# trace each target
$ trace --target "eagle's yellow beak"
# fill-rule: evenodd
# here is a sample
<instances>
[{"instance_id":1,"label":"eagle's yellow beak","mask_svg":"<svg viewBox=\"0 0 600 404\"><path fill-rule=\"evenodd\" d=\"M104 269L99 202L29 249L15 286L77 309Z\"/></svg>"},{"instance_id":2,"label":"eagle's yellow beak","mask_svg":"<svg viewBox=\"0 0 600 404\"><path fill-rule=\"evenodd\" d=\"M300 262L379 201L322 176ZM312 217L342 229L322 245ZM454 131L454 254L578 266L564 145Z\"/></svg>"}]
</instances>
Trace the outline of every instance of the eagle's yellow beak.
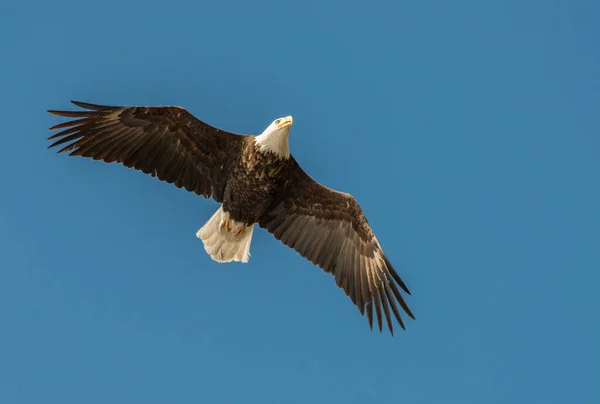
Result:
<instances>
[{"instance_id":1,"label":"eagle's yellow beak","mask_svg":"<svg viewBox=\"0 0 600 404\"><path fill-rule=\"evenodd\" d=\"M276 122L277 127L280 129L282 129L290 126L293 124L293 120L292 116L286 116L288 117L278 119Z\"/></svg>"}]
</instances>

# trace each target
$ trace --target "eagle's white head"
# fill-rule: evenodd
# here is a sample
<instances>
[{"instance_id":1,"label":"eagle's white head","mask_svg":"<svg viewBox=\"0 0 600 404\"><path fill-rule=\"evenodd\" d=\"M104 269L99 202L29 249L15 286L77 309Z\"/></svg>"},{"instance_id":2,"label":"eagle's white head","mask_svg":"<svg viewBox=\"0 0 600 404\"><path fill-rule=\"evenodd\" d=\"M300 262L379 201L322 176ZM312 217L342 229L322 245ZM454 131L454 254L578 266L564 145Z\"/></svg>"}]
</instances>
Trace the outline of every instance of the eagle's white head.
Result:
<instances>
[{"instance_id":1,"label":"eagle's white head","mask_svg":"<svg viewBox=\"0 0 600 404\"><path fill-rule=\"evenodd\" d=\"M291 115L286 117L280 118L275 120L265 129L261 135L256 136L255 142L262 152L271 152L283 159L288 159L290 155L289 143L288 140L290 129L293 123L293 119Z\"/></svg>"}]
</instances>

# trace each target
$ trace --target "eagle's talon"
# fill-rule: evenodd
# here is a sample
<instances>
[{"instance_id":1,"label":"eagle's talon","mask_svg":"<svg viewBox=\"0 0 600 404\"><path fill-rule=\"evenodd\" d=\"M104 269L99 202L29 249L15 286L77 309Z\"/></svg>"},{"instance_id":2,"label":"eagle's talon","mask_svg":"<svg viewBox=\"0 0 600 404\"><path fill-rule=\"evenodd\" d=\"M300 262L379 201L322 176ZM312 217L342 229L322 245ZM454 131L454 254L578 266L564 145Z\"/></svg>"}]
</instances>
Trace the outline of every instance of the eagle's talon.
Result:
<instances>
[{"instance_id":1,"label":"eagle's talon","mask_svg":"<svg viewBox=\"0 0 600 404\"><path fill-rule=\"evenodd\" d=\"M243 235L245 231L245 227L243 226L241 226L235 230L231 235L235 237Z\"/></svg>"},{"instance_id":2,"label":"eagle's talon","mask_svg":"<svg viewBox=\"0 0 600 404\"><path fill-rule=\"evenodd\" d=\"M225 224L225 228L226 232L230 232L231 230L231 223L229 214L227 212L226 217Z\"/></svg>"}]
</instances>

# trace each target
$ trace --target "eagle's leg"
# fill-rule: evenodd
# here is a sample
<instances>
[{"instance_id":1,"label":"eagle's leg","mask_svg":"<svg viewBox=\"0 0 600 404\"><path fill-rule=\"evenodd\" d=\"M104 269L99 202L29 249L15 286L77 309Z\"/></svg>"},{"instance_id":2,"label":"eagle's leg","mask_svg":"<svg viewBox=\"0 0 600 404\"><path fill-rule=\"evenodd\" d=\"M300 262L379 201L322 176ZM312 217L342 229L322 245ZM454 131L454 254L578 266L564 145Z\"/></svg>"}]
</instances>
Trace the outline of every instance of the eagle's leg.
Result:
<instances>
[{"instance_id":1,"label":"eagle's leg","mask_svg":"<svg viewBox=\"0 0 600 404\"><path fill-rule=\"evenodd\" d=\"M226 212L225 227L226 232L230 232L231 230L231 220L228 212L227 214Z\"/></svg>"}]
</instances>

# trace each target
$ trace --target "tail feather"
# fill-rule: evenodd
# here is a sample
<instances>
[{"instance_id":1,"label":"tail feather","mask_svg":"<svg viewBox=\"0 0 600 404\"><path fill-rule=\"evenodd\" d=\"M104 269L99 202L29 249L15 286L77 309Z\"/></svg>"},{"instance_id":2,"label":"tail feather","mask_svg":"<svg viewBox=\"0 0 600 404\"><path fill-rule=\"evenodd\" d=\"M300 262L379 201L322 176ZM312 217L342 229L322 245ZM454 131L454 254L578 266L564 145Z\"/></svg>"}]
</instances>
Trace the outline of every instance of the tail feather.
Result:
<instances>
[{"instance_id":1,"label":"tail feather","mask_svg":"<svg viewBox=\"0 0 600 404\"><path fill-rule=\"evenodd\" d=\"M235 261L247 263L250 256L250 247L254 225L247 226L242 235L234 236L232 233L233 229L228 232L225 227L225 223L227 215L221 206L213 215L202 228L199 229L196 235L203 242L205 250L213 260L222 263ZM234 228L243 224L232 222Z\"/></svg>"}]
</instances>

